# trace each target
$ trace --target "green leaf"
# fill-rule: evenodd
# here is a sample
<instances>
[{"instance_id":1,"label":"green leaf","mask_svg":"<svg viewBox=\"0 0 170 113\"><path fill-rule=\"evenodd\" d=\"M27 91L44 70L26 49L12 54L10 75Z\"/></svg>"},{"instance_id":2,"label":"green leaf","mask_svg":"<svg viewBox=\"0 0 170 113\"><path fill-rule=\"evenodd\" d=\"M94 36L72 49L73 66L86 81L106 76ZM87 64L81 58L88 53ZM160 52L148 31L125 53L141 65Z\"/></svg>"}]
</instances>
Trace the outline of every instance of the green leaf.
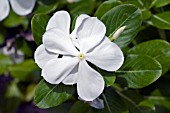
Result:
<instances>
[{"instance_id":1,"label":"green leaf","mask_svg":"<svg viewBox=\"0 0 170 113\"><path fill-rule=\"evenodd\" d=\"M125 111L126 111L127 107L123 100L114 90L110 88L106 88L105 93L103 95L103 99L105 103L105 105L104 109L99 109L101 110L97 109L90 109L88 113L121 113Z\"/></svg>"},{"instance_id":2,"label":"green leaf","mask_svg":"<svg viewBox=\"0 0 170 113\"><path fill-rule=\"evenodd\" d=\"M47 14L52 12L53 11L58 7L58 3L50 4L51 5L46 5L41 3L41 5L39 2L39 4L35 11L36 14L39 13Z\"/></svg>"},{"instance_id":3,"label":"green leaf","mask_svg":"<svg viewBox=\"0 0 170 113\"><path fill-rule=\"evenodd\" d=\"M80 1L72 4L68 4L68 7L71 15L74 19L77 15L84 14L82 13L87 14L92 14L93 11L95 7L96 1L97 0L82 0Z\"/></svg>"},{"instance_id":4,"label":"green leaf","mask_svg":"<svg viewBox=\"0 0 170 113\"><path fill-rule=\"evenodd\" d=\"M126 80L128 87L133 88L142 88L149 85L150 84L157 80L161 75L162 71L160 63L154 59L148 56L140 55L131 55L127 56L123 65L119 71L116 71L117 76L123 78Z\"/></svg>"},{"instance_id":5,"label":"green leaf","mask_svg":"<svg viewBox=\"0 0 170 113\"><path fill-rule=\"evenodd\" d=\"M170 30L170 11L166 11L168 12L159 13L159 14L152 15L151 19L152 25L160 29L165 29Z\"/></svg>"},{"instance_id":6,"label":"green leaf","mask_svg":"<svg viewBox=\"0 0 170 113\"><path fill-rule=\"evenodd\" d=\"M46 30L46 26L50 17L48 15L42 14L38 14L34 15L31 21L31 28L34 39L37 45L43 44L42 43L42 37Z\"/></svg>"},{"instance_id":7,"label":"green leaf","mask_svg":"<svg viewBox=\"0 0 170 113\"><path fill-rule=\"evenodd\" d=\"M99 6L94 15L98 17L99 19L108 11L114 7L121 4L121 2L119 1L106 1L104 2Z\"/></svg>"},{"instance_id":8,"label":"green leaf","mask_svg":"<svg viewBox=\"0 0 170 113\"><path fill-rule=\"evenodd\" d=\"M17 14L12 11L10 11L9 15L3 22L4 26L9 27L14 27L20 25L20 24L24 26L24 28L27 28L29 22L28 22L27 18L22 16L18 16Z\"/></svg>"},{"instance_id":9,"label":"green leaf","mask_svg":"<svg viewBox=\"0 0 170 113\"><path fill-rule=\"evenodd\" d=\"M124 47L128 45L133 39L137 34L140 28L142 20L142 16L141 12L138 8L133 5L127 4L123 4L125 5L120 5L113 8L101 17L101 19L104 23L106 26L107 30L106 35L110 37L114 36L113 35L120 27L125 26L126 26L125 30L124 31L114 42L120 46L120 47Z\"/></svg>"},{"instance_id":10,"label":"green leaf","mask_svg":"<svg viewBox=\"0 0 170 113\"><path fill-rule=\"evenodd\" d=\"M14 65L9 67L9 71L12 77L13 76L15 78L16 78L22 81L26 81L31 80L35 78L37 78L37 77L33 75L33 72L38 70L39 69L33 60L32 59L30 60L26 60L23 62L19 64Z\"/></svg>"},{"instance_id":11,"label":"green leaf","mask_svg":"<svg viewBox=\"0 0 170 113\"><path fill-rule=\"evenodd\" d=\"M76 101L78 102L74 103L69 112L70 113L87 113L87 112L90 108L90 106L86 103L85 103L82 101Z\"/></svg>"},{"instance_id":12,"label":"green leaf","mask_svg":"<svg viewBox=\"0 0 170 113\"><path fill-rule=\"evenodd\" d=\"M75 92L75 87L73 86L68 86L61 84L57 85L53 85L46 82L44 81L46 80L42 80L37 86L35 93L34 100L34 101L39 108L48 108L60 105L61 104L72 97L72 96Z\"/></svg>"},{"instance_id":13,"label":"green leaf","mask_svg":"<svg viewBox=\"0 0 170 113\"><path fill-rule=\"evenodd\" d=\"M13 63L10 57L2 54L0 54L0 75L7 71L9 66L13 64Z\"/></svg>"},{"instance_id":14,"label":"green leaf","mask_svg":"<svg viewBox=\"0 0 170 113\"><path fill-rule=\"evenodd\" d=\"M116 77L116 76L114 72L110 72L103 70L102 70L98 68L99 73L103 76L106 86L108 87L112 85L113 85L114 81L115 83Z\"/></svg>"},{"instance_id":15,"label":"green leaf","mask_svg":"<svg viewBox=\"0 0 170 113\"><path fill-rule=\"evenodd\" d=\"M128 51L128 54L144 55L147 55L152 57L156 59L162 66L163 74L167 72L170 68L170 45L167 41L161 40L153 40L149 41L139 44L136 46L132 48Z\"/></svg>"},{"instance_id":16,"label":"green leaf","mask_svg":"<svg viewBox=\"0 0 170 113\"><path fill-rule=\"evenodd\" d=\"M155 4L156 7L162 7L166 5L170 4L170 0L157 0L157 2Z\"/></svg>"}]
</instances>

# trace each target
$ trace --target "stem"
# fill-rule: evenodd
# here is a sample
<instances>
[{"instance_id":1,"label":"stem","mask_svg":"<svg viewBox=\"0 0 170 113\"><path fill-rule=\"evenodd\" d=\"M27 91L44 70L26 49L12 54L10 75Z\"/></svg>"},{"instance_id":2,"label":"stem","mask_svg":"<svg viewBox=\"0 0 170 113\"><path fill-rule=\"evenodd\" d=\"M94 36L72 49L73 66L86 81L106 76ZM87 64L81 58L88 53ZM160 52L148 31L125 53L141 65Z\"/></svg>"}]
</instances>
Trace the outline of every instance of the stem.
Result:
<instances>
[{"instance_id":1,"label":"stem","mask_svg":"<svg viewBox=\"0 0 170 113\"><path fill-rule=\"evenodd\" d=\"M116 92L116 93L129 102L133 105L142 113L142 111L135 102L121 92L124 90L115 85L112 85L112 88L114 88Z\"/></svg>"},{"instance_id":2,"label":"stem","mask_svg":"<svg viewBox=\"0 0 170 113\"><path fill-rule=\"evenodd\" d=\"M103 92L102 94L104 101L105 102L108 109L109 113L112 113L108 103L106 98Z\"/></svg>"}]
</instances>

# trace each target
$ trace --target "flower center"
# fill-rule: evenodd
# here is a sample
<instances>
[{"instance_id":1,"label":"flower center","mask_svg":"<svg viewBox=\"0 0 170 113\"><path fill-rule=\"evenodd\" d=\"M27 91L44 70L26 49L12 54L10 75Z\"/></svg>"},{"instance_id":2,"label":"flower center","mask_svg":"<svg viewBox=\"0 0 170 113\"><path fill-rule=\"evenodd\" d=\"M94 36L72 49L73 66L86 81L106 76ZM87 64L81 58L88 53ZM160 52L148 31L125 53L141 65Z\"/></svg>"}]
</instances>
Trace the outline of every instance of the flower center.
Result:
<instances>
[{"instance_id":1,"label":"flower center","mask_svg":"<svg viewBox=\"0 0 170 113\"><path fill-rule=\"evenodd\" d=\"M78 56L78 58L81 60L85 58L83 57L85 57L83 53L80 53Z\"/></svg>"}]
</instances>

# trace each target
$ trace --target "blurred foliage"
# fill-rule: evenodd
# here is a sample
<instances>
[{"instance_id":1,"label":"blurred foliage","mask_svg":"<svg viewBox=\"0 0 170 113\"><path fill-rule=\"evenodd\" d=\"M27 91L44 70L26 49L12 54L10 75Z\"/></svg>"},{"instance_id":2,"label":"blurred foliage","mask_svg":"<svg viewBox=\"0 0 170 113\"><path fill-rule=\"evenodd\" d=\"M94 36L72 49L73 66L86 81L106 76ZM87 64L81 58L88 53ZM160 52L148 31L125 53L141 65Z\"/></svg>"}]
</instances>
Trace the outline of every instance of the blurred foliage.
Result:
<instances>
[{"instance_id":1,"label":"blurred foliage","mask_svg":"<svg viewBox=\"0 0 170 113\"><path fill-rule=\"evenodd\" d=\"M92 0L80 0L74 3L70 3L65 0L37 0L36 6L31 14L26 16L17 16L12 10L7 18L0 22L0 113L77 113L170 113L170 43L170 0ZM104 100L105 108L100 110L90 107L88 103L83 102L77 99L77 94L75 90L75 86L53 85L45 82L40 75L41 71L35 63L33 58L35 49L42 43L42 35L44 34L47 23L49 19L55 12L61 10L65 10L69 12L74 22L78 15L84 13L89 15L98 17L106 25L107 29L106 35L110 37L114 34L116 30L125 25L126 25L125 31L119 37L113 41L118 44L124 52L125 58L124 65L119 70L114 73L109 73L99 69L99 71L103 76L107 86L100 98ZM74 23L71 27L74 28ZM33 97L35 101L33 103Z\"/></svg>"}]
</instances>

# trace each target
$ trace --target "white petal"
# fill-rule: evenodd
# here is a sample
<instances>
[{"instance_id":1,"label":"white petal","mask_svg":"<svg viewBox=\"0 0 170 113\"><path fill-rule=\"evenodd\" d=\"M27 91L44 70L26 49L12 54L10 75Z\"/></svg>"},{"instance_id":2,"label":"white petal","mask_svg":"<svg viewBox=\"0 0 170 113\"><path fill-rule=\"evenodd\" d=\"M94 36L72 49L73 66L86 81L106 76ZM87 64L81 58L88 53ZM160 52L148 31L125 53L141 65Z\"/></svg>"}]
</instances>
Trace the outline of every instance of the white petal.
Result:
<instances>
[{"instance_id":1,"label":"white petal","mask_svg":"<svg viewBox=\"0 0 170 113\"><path fill-rule=\"evenodd\" d=\"M95 17L93 17L85 19L82 23L78 28L77 33L77 37L79 41L80 45L80 51L84 53L88 52L101 42L104 37L106 32L106 28L104 24L99 20Z\"/></svg>"},{"instance_id":2,"label":"white petal","mask_svg":"<svg viewBox=\"0 0 170 113\"><path fill-rule=\"evenodd\" d=\"M36 50L34 54L34 57L35 61L40 68L43 68L45 64L49 61L58 57L58 55L54 53L52 53L46 50L43 44L41 44Z\"/></svg>"},{"instance_id":3,"label":"white petal","mask_svg":"<svg viewBox=\"0 0 170 113\"><path fill-rule=\"evenodd\" d=\"M70 36L72 37L70 38L74 38L72 39L76 38L76 35L78 27L79 27L85 18L86 20L89 16L85 14L81 14L81 15L77 17L74 30L73 31Z\"/></svg>"},{"instance_id":4,"label":"white petal","mask_svg":"<svg viewBox=\"0 0 170 113\"><path fill-rule=\"evenodd\" d=\"M43 67L42 71L42 75L46 81L52 84L58 84L64 80L74 68L78 63L79 60L75 57L69 57L71 58L66 57L68 58L58 58L51 60Z\"/></svg>"},{"instance_id":5,"label":"white petal","mask_svg":"<svg viewBox=\"0 0 170 113\"><path fill-rule=\"evenodd\" d=\"M7 17L9 13L10 9L10 8L8 0L0 0L0 21L1 21Z\"/></svg>"},{"instance_id":6,"label":"white petal","mask_svg":"<svg viewBox=\"0 0 170 113\"><path fill-rule=\"evenodd\" d=\"M70 34L70 21L71 21L69 13L65 11L59 11L55 13L50 19L47 25L46 30L50 30L49 29L57 27L58 29L63 30L66 34Z\"/></svg>"},{"instance_id":7,"label":"white petal","mask_svg":"<svg viewBox=\"0 0 170 113\"><path fill-rule=\"evenodd\" d=\"M94 64L102 69L109 71L115 71L119 69L122 65L124 60L124 58L123 54L121 50L116 44L112 42L106 37L105 38L101 44L100 44L93 50L89 53L86 54L85 59Z\"/></svg>"},{"instance_id":8,"label":"white petal","mask_svg":"<svg viewBox=\"0 0 170 113\"><path fill-rule=\"evenodd\" d=\"M68 85L72 85L77 83L78 73L78 65L76 66L75 67L70 73L63 81L63 84Z\"/></svg>"},{"instance_id":9,"label":"white petal","mask_svg":"<svg viewBox=\"0 0 170 113\"><path fill-rule=\"evenodd\" d=\"M45 32L45 34L43 36L43 43L46 49L51 52L60 54L65 55L69 55L76 56L78 55L78 51L73 44L70 37L62 31L56 28L52 28L54 29L51 29Z\"/></svg>"},{"instance_id":10,"label":"white petal","mask_svg":"<svg viewBox=\"0 0 170 113\"><path fill-rule=\"evenodd\" d=\"M79 68L78 72L79 78L78 76L77 86L78 94L80 97L81 98L86 101L92 101L98 97L103 91L104 89L104 81L102 76L96 71L89 66L85 60L82 60L79 64Z\"/></svg>"},{"instance_id":11,"label":"white petal","mask_svg":"<svg viewBox=\"0 0 170 113\"><path fill-rule=\"evenodd\" d=\"M35 5L36 0L9 0L11 4L12 8L13 9L16 14L17 12L17 14L22 16L27 15L32 12L33 9Z\"/></svg>"}]
</instances>

